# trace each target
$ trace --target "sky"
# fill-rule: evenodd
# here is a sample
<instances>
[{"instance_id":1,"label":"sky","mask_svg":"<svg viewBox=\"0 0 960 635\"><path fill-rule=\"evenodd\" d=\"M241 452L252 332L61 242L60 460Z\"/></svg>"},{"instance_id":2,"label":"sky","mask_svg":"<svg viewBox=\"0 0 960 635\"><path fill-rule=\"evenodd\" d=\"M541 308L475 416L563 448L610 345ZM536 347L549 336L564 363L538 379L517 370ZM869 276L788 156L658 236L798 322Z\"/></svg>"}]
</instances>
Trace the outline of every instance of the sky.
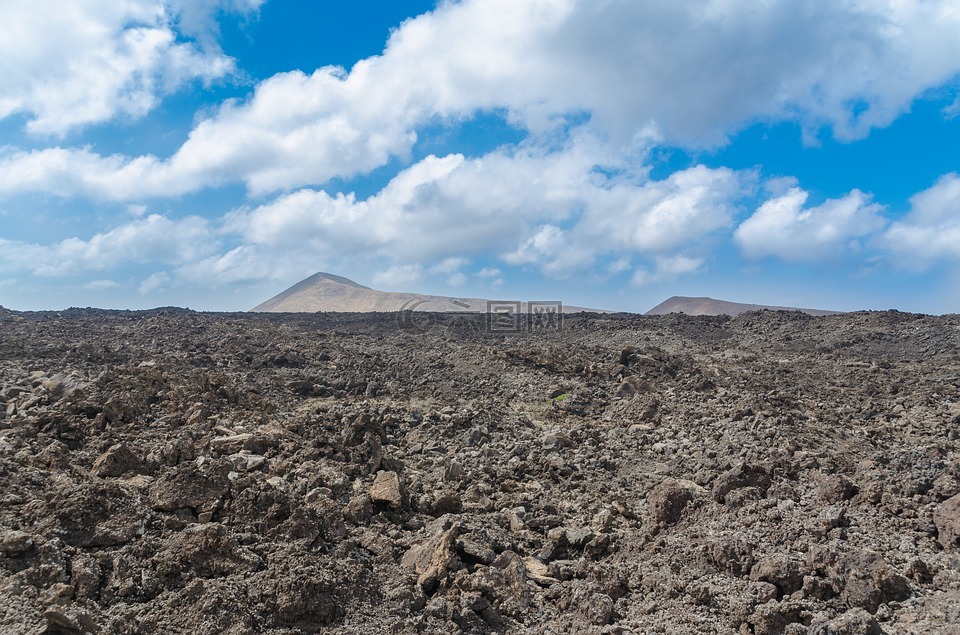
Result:
<instances>
[{"instance_id":1,"label":"sky","mask_svg":"<svg viewBox=\"0 0 960 635\"><path fill-rule=\"evenodd\" d=\"M709 296L733 301L841 310L890 309L935 314L960 312L960 8L956 0L740 0L353 0L349 2L272 0L0 0L6 33L0 44L0 305L19 310L54 310L74 306L131 309L179 305L197 310L244 311L319 270L377 288L463 297L554 301L605 309L644 312L672 295Z\"/></svg>"}]
</instances>

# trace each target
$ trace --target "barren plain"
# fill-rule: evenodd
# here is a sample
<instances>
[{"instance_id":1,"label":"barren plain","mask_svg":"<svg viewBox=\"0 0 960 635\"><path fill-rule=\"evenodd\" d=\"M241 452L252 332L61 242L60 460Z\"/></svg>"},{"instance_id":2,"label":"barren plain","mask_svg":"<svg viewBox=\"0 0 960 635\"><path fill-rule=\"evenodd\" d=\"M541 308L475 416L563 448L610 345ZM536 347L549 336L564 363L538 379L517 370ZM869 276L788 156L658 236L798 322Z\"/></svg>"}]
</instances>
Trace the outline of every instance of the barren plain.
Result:
<instances>
[{"instance_id":1,"label":"barren plain","mask_svg":"<svg viewBox=\"0 0 960 635\"><path fill-rule=\"evenodd\" d=\"M58 313L0 313L0 633L725 633L841 635L960 633L960 317L880 312L815 317L795 312L748 312L736 318L569 314L559 328L491 332L482 315L314 314L206 314L177 309L125 312L75 309Z\"/></svg>"}]
</instances>

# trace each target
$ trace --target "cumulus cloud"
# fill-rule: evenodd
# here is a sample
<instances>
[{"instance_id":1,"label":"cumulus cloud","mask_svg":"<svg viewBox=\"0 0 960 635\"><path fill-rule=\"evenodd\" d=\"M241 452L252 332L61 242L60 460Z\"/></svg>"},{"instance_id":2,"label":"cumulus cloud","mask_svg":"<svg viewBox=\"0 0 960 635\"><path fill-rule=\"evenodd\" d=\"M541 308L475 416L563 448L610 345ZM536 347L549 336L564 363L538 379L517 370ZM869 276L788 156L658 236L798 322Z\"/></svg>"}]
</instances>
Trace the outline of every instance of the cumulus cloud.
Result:
<instances>
[{"instance_id":1,"label":"cumulus cloud","mask_svg":"<svg viewBox=\"0 0 960 635\"><path fill-rule=\"evenodd\" d=\"M449 257L429 268L429 273L444 276L446 285L453 287L459 287L465 285L468 279L461 269L469 264L469 260L461 257Z\"/></svg>"},{"instance_id":2,"label":"cumulus cloud","mask_svg":"<svg viewBox=\"0 0 960 635\"><path fill-rule=\"evenodd\" d=\"M84 284L83 288L87 290L96 291L101 291L115 288L119 286L118 282L108 279L101 279L99 280L94 280Z\"/></svg>"},{"instance_id":3,"label":"cumulus cloud","mask_svg":"<svg viewBox=\"0 0 960 635\"><path fill-rule=\"evenodd\" d=\"M901 266L912 269L920 270L928 268L938 261L946 260L953 261L960 260L960 177L954 172L941 177L932 187L915 195L910 199L911 207L909 213L893 224L878 241L879 245L890 251Z\"/></svg>"},{"instance_id":4,"label":"cumulus cloud","mask_svg":"<svg viewBox=\"0 0 960 635\"><path fill-rule=\"evenodd\" d=\"M793 262L817 262L833 260L843 256L850 248L859 245L858 240L882 228L886 223L881 214L883 207L871 201L870 196L855 189L843 198L826 200L821 206L806 207L809 193L797 187L792 187L788 191L765 202L735 230L734 239L748 257L759 258L770 256Z\"/></svg>"},{"instance_id":5,"label":"cumulus cloud","mask_svg":"<svg viewBox=\"0 0 960 635\"><path fill-rule=\"evenodd\" d=\"M652 270L645 267L640 267L635 271L631 281L634 286L641 286L663 282L669 282L680 276L694 273L701 269L705 261L701 258L692 257L682 254L678 254L670 256L658 256L654 258L655 265Z\"/></svg>"},{"instance_id":6,"label":"cumulus cloud","mask_svg":"<svg viewBox=\"0 0 960 635\"><path fill-rule=\"evenodd\" d=\"M162 271L152 274L141 283L138 288L140 295L148 295L157 293L165 290L170 282L171 278L168 273Z\"/></svg>"},{"instance_id":7,"label":"cumulus cloud","mask_svg":"<svg viewBox=\"0 0 960 635\"><path fill-rule=\"evenodd\" d=\"M226 230L240 235L245 243L269 250L331 258L360 254L372 258L388 258L399 264L441 262L444 268L460 267L469 256L497 254L508 264L533 267L557 276L586 271L599 257L633 254L664 254L700 242L718 230L729 226L739 199L749 190L751 177L725 169L710 169L700 166L681 171L661 181L599 177L593 170L596 160L576 142L563 151L545 153L528 149L497 151L472 160L460 155L429 157L398 174L379 194L361 201L350 195L331 195L326 192L306 189L284 195L257 208L235 211L226 222Z\"/></svg>"},{"instance_id":8,"label":"cumulus cloud","mask_svg":"<svg viewBox=\"0 0 960 635\"><path fill-rule=\"evenodd\" d=\"M423 268L418 264L409 264L407 265L394 265L383 271L376 272L373 278L376 284L381 285L389 289L394 288L402 288L410 284L420 281L423 277Z\"/></svg>"},{"instance_id":9,"label":"cumulus cloud","mask_svg":"<svg viewBox=\"0 0 960 635\"><path fill-rule=\"evenodd\" d=\"M155 107L161 98L193 80L208 82L234 71L234 61L223 54L213 41L204 47L195 40L184 40L176 27L179 10L197 30L209 31L215 10L251 10L260 2L222 2L206 0L203 8L185 3L172 3L159 0L74 0L66 3L55 0L1 0L0 11L6 24L0 46L0 119L16 114L25 114L29 132L61 136L80 126L106 121L118 116L140 117Z\"/></svg>"},{"instance_id":10,"label":"cumulus cloud","mask_svg":"<svg viewBox=\"0 0 960 635\"><path fill-rule=\"evenodd\" d=\"M596 202L589 209L578 231L595 242L603 241L612 250L639 252L661 252L671 250L698 239L730 224L736 208L736 203L750 187L751 174L741 174L726 168L711 169L701 165L674 173L662 181L649 181L638 186L630 183L618 183L609 188L600 188Z\"/></svg>"},{"instance_id":11,"label":"cumulus cloud","mask_svg":"<svg viewBox=\"0 0 960 635\"><path fill-rule=\"evenodd\" d=\"M36 153L8 153L0 172L6 191L51 190L125 200L146 196L180 194L223 183L242 182L254 194L321 184L332 178L364 174L396 157L407 158L421 126L437 121L455 123L480 111L498 110L536 138L576 120L620 154L641 138L696 146L722 144L730 133L756 120L797 120L813 138L824 125L840 139L855 139L896 119L923 92L954 80L960 72L960 13L950 1L799 3L787 0L760 3L705 0L682 3L641 3L625 0L468 0L443 3L434 11L404 23L392 34L382 55L362 60L349 70L326 66L311 73L285 72L263 81L246 101L228 101L196 126L180 149L169 158L100 156L83 149L51 149ZM152 107L161 85L129 88L122 75L115 88L99 88L97 95L130 94L126 100L104 99L110 105L85 116L83 108L57 109L57 117L39 114L32 125L57 130L71 125L66 119L99 120L117 111L135 114ZM223 57L206 55L173 40L164 45L190 61L189 67L206 78L227 72ZM23 110L23 90L15 89L0 112ZM153 5L143 0L118 6L139 7L142 22ZM180 85L187 75L164 70L168 85ZM169 30L166 12L150 18ZM245 10L256 2L224 5ZM149 60L148 69L172 67ZM3 174L29 174L24 181ZM153 77L141 68L134 77Z\"/></svg>"},{"instance_id":12,"label":"cumulus cloud","mask_svg":"<svg viewBox=\"0 0 960 635\"><path fill-rule=\"evenodd\" d=\"M216 251L218 243L207 221L198 217L192 217L176 220L154 214L144 219L121 225L109 231L98 233L86 240L75 237L47 245L0 239L0 268L7 270L25 270L39 276L63 276L92 271L103 271L131 263L177 265L193 262Z\"/></svg>"}]
</instances>

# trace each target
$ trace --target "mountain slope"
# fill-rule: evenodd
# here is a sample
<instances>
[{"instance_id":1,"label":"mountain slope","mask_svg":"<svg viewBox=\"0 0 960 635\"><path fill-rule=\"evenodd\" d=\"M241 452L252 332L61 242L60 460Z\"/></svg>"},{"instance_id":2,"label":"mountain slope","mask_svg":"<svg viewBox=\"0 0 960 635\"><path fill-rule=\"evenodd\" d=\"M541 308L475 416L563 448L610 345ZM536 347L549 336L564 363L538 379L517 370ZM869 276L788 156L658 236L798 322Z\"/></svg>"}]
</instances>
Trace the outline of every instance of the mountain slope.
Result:
<instances>
[{"instance_id":1,"label":"mountain slope","mask_svg":"<svg viewBox=\"0 0 960 635\"><path fill-rule=\"evenodd\" d=\"M646 315L663 315L671 313L683 313L689 315L726 315L735 316L748 311L767 310L798 311L811 315L818 316L833 315L840 312L826 310L738 303L714 299L707 297L692 297L674 296L658 305L646 313Z\"/></svg>"},{"instance_id":2,"label":"mountain slope","mask_svg":"<svg viewBox=\"0 0 960 635\"><path fill-rule=\"evenodd\" d=\"M488 310L490 300L479 298L463 298L407 293L379 291L356 283L346 278L321 272L306 279L251 309L252 312L393 312L407 310L439 312L484 312ZM564 306L564 312L594 311L603 312L574 306Z\"/></svg>"}]
</instances>

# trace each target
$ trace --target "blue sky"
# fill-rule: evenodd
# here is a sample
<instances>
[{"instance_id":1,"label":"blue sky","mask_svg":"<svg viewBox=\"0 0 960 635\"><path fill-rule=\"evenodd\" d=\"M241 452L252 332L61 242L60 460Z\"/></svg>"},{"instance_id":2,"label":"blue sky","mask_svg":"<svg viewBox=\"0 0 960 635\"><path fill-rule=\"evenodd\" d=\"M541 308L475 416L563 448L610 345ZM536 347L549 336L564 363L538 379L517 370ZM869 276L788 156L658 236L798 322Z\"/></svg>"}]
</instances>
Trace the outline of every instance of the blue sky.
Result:
<instances>
[{"instance_id":1,"label":"blue sky","mask_svg":"<svg viewBox=\"0 0 960 635\"><path fill-rule=\"evenodd\" d=\"M17 309L57 309L72 306L135 308L176 305L202 310L245 310L316 271L332 272L374 287L458 296L562 300L570 304L643 312L670 295L705 295L737 301L848 310L893 308L926 313L960 312L960 12L953 0L848 1L821 3L697 0L683 3L577 0L517 0L298 2L279 0L77 0L67 6L52 0L0 0L0 15L14 28L0 44L0 305Z\"/></svg>"}]
</instances>

